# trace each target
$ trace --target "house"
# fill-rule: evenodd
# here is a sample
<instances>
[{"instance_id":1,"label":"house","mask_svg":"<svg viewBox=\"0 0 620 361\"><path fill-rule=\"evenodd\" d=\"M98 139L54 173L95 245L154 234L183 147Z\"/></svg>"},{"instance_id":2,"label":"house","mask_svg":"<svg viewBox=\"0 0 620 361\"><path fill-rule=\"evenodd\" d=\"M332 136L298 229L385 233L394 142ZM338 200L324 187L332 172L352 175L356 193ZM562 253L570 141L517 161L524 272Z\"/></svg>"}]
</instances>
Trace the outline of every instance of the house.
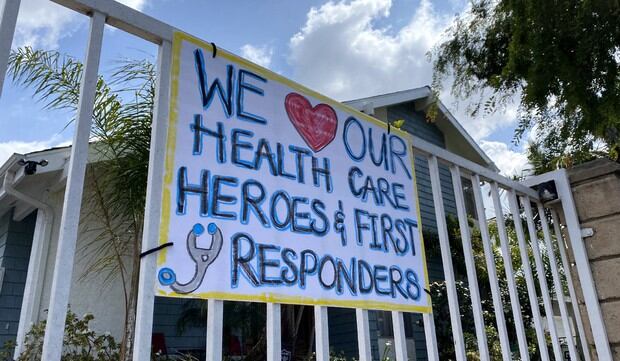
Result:
<instances>
[{"instance_id":1,"label":"house","mask_svg":"<svg viewBox=\"0 0 620 361\"><path fill-rule=\"evenodd\" d=\"M64 147L24 154L15 154L0 167L0 299L0 342L22 338L32 323L45 319L45 311L49 302L62 207L70 147ZM478 146L443 104L439 103L437 119L430 124L426 119L426 111L434 100L429 87L414 89L345 102L350 106L387 122L404 119L403 129L426 141L455 153L493 171L498 169ZM120 340L123 326L123 284L119 279L109 280L105 274L87 271L97 258L87 251L94 243L102 242L92 234L97 220L93 218L86 200L93 191L86 182L73 278L68 280L71 284L70 307L77 314L92 313L96 317L92 325L95 330L110 333ZM156 298L153 339L163 344L168 353L204 349L205 327L189 327L180 335L177 328L179 317L187 306L187 300ZM354 310L331 308L329 312L330 346L350 357L357 357L357 345ZM428 166L423 156L417 156L415 165L422 224L423 229L430 232L436 229ZM370 312L370 323L374 356L378 357L392 337L389 312ZM405 328L410 348L410 355L416 355L418 360L426 358L424 337L419 315L407 315ZM444 188L444 202L447 213L456 214L456 208L448 168L440 167L440 174ZM431 281L444 279L440 259L428 259ZM88 161L95 166L99 160L95 151L91 153Z\"/></svg>"}]
</instances>

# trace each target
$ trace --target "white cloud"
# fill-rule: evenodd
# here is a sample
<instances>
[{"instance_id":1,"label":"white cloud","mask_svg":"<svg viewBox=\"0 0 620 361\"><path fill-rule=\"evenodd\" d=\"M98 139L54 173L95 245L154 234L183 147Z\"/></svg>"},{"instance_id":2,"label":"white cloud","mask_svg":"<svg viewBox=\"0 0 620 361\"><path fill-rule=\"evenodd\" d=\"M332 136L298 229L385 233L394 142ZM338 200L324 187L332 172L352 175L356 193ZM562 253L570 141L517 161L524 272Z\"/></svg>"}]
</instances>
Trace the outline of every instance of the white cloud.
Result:
<instances>
[{"instance_id":1,"label":"white cloud","mask_svg":"<svg viewBox=\"0 0 620 361\"><path fill-rule=\"evenodd\" d=\"M14 153L23 154L46 149L51 147L62 146L66 146L71 143L68 141L63 141L57 134L49 139L40 141L35 141L27 142L14 140L16 141L0 142L0 166Z\"/></svg>"},{"instance_id":2,"label":"white cloud","mask_svg":"<svg viewBox=\"0 0 620 361\"><path fill-rule=\"evenodd\" d=\"M528 161L524 150L520 150L516 151L509 148L507 144L501 142L482 140L479 143L484 152L492 159L502 174L509 177L515 175L520 176L528 174L527 170L531 167Z\"/></svg>"},{"instance_id":3,"label":"white cloud","mask_svg":"<svg viewBox=\"0 0 620 361\"><path fill-rule=\"evenodd\" d=\"M241 52L241 56L253 62L266 68L270 67L273 55L273 48L269 46L254 46L250 44L245 44L240 48Z\"/></svg>"},{"instance_id":4,"label":"white cloud","mask_svg":"<svg viewBox=\"0 0 620 361\"><path fill-rule=\"evenodd\" d=\"M39 48L57 48L59 39L71 35L76 29L79 24L78 15L72 11L58 5L54 4L47 0L23 0L21 6L18 18L14 46L31 46Z\"/></svg>"},{"instance_id":5,"label":"white cloud","mask_svg":"<svg viewBox=\"0 0 620 361\"><path fill-rule=\"evenodd\" d=\"M13 45L17 47L26 45L38 48L54 49L58 48L58 44L61 39L72 35L85 20L85 17L63 7L53 3L48 0L22 0L17 25L16 34ZM139 10L143 9L146 4L146 0L120 0L120 2Z\"/></svg>"},{"instance_id":6,"label":"white cloud","mask_svg":"<svg viewBox=\"0 0 620 361\"><path fill-rule=\"evenodd\" d=\"M147 0L116 0L128 6L137 10L143 10L147 2Z\"/></svg>"},{"instance_id":7,"label":"white cloud","mask_svg":"<svg viewBox=\"0 0 620 361\"><path fill-rule=\"evenodd\" d=\"M290 39L291 54L289 59L295 79L308 86L338 99L349 99L427 85L431 83L431 67L426 54L439 39L442 32L449 23L450 18L436 13L428 0L422 0L419 6L405 26L396 31L388 27L377 27L376 21L389 16L392 4L391 0L356 0L349 2L329 2L318 8L312 8L307 15L307 20L303 28Z\"/></svg>"},{"instance_id":8,"label":"white cloud","mask_svg":"<svg viewBox=\"0 0 620 361\"><path fill-rule=\"evenodd\" d=\"M442 35L453 20L451 10L439 14L428 0L421 0L419 6L401 29L377 26L378 21L389 16L392 5L392 0L355 0L337 2L331 1L308 12L305 26L290 39L290 53L289 60L295 79L311 88L337 99L346 100L428 85L432 83L432 66L426 54L441 40ZM471 117L466 106L478 99L456 102L449 90L449 78L441 99L476 141L486 138L498 129L516 124L517 103L508 103L505 108L493 114ZM470 4L454 0L453 11L464 12Z\"/></svg>"}]
</instances>

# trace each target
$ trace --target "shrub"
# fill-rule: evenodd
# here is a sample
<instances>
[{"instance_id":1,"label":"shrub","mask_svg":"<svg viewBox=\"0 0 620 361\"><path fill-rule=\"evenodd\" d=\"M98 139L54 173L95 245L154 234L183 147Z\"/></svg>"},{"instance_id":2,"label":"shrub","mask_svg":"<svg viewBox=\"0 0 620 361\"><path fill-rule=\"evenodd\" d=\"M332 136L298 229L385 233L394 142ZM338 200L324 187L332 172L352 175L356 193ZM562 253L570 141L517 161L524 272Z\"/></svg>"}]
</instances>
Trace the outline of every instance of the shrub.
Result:
<instances>
[{"instance_id":1,"label":"shrub","mask_svg":"<svg viewBox=\"0 0 620 361\"><path fill-rule=\"evenodd\" d=\"M101 335L89 328L89 324L95 317L91 314L87 314L80 318L74 313L69 310L67 314L64 339L63 340L63 348L62 361L115 361L119 360L119 346L112 336L108 332ZM42 321L32 326L25 338L23 350L16 361L40 361L42 353L46 321ZM0 352L0 360L13 360L12 355L15 344L11 342L6 344Z\"/></svg>"}]
</instances>

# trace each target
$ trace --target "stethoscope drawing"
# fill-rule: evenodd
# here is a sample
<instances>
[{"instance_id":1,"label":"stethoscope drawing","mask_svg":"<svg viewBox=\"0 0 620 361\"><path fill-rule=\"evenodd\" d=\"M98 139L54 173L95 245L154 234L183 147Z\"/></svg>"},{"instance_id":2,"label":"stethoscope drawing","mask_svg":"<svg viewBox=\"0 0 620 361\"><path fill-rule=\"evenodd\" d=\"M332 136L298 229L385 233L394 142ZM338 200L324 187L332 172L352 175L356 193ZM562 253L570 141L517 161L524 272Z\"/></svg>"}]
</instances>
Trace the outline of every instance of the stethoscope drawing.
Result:
<instances>
[{"instance_id":1,"label":"stethoscope drawing","mask_svg":"<svg viewBox=\"0 0 620 361\"><path fill-rule=\"evenodd\" d=\"M195 263L195 273L193 278L188 282L184 284L177 281L175 272L169 268L163 268L159 271L158 278L160 283L165 286L169 286L174 292L185 294L193 292L201 285L208 267L213 263L218 256L221 250L223 242L223 237L220 229L214 223L210 223L207 228L208 233L212 236L211 248L201 248L197 246L197 238L204 233L205 229L201 224L197 223L192 228L188 234L186 239L187 249L189 255Z\"/></svg>"}]
</instances>

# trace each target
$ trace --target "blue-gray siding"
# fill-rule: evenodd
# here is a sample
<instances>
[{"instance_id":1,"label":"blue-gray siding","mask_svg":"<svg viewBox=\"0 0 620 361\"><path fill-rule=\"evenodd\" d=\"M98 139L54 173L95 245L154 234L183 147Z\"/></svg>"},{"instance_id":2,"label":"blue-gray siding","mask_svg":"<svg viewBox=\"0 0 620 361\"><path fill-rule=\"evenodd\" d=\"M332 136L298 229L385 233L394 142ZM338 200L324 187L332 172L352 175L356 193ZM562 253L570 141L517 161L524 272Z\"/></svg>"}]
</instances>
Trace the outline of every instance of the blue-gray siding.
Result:
<instances>
[{"instance_id":1,"label":"blue-gray siding","mask_svg":"<svg viewBox=\"0 0 620 361\"><path fill-rule=\"evenodd\" d=\"M164 333L166 346L168 354L174 354L178 352L184 353L184 351L202 349L205 347L206 337L206 327L188 327L180 334L177 322L183 312L184 306L189 299L175 298L155 297L153 333Z\"/></svg>"},{"instance_id":2,"label":"blue-gray siding","mask_svg":"<svg viewBox=\"0 0 620 361\"><path fill-rule=\"evenodd\" d=\"M346 357L358 359L358 345L357 338L356 315L354 309L344 308L328 308L329 337L330 349L337 354L343 353ZM378 331L376 319L376 313L371 311L369 314L369 330L371 335L377 335ZM376 340L371 341L371 349L373 357L377 357L379 352Z\"/></svg>"},{"instance_id":3,"label":"blue-gray siding","mask_svg":"<svg viewBox=\"0 0 620 361\"><path fill-rule=\"evenodd\" d=\"M10 340L14 341L16 336L28 265L28 263L36 218L36 211L18 223L12 220L12 212L6 212L0 219L0 270L4 270L4 276L0 285L0 347Z\"/></svg>"}]
</instances>

